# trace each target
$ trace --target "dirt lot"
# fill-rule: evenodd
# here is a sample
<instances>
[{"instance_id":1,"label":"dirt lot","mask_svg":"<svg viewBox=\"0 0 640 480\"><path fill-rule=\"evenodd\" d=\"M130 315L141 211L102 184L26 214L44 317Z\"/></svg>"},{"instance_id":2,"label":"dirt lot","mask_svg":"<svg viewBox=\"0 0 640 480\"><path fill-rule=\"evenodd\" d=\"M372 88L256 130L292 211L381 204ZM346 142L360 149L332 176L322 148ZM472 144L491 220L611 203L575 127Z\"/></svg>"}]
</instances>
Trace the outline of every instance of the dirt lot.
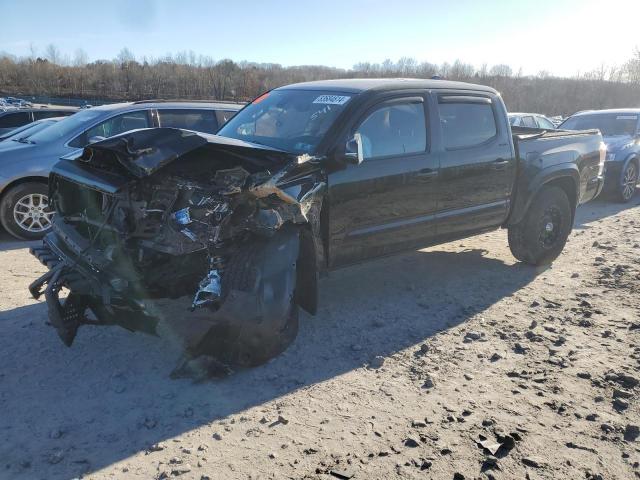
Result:
<instances>
[{"instance_id":1,"label":"dirt lot","mask_svg":"<svg viewBox=\"0 0 640 480\"><path fill-rule=\"evenodd\" d=\"M286 353L263 367L237 373L230 378L197 384L168 378L181 353L170 341L113 328L84 327L72 348L65 348L45 322L46 306L29 298L26 287L44 268L28 254L26 245L0 236L0 479L134 478L346 478L523 479L627 479L640 477L638 384L640 380L640 204L638 198L627 207L598 201L581 208L564 255L550 268L538 270L514 262L501 231L336 272L321 282L322 309L316 317L302 315L300 337Z\"/></svg>"}]
</instances>

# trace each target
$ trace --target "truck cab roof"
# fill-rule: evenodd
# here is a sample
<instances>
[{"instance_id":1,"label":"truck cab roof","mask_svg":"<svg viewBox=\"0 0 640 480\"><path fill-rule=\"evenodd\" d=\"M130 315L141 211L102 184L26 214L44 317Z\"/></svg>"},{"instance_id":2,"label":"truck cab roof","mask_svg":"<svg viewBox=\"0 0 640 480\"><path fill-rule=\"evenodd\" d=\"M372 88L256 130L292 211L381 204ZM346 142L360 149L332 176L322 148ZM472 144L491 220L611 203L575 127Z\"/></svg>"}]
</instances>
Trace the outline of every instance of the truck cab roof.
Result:
<instances>
[{"instance_id":1,"label":"truck cab roof","mask_svg":"<svg viewBox=\"0 0 640 480\"><path fill-rule=\"evenodd\" d=\"M277 89L284 89L317 90L356 93L360 93L373 90L380 91L387 91L411 89L447 89L481 91L497 94L496 90L487 86L454 81L405 78L387 78L377 79L361 78L359 79L341 79L314 81L298 83L281 87Z\"/></svg>"}]
</instances>

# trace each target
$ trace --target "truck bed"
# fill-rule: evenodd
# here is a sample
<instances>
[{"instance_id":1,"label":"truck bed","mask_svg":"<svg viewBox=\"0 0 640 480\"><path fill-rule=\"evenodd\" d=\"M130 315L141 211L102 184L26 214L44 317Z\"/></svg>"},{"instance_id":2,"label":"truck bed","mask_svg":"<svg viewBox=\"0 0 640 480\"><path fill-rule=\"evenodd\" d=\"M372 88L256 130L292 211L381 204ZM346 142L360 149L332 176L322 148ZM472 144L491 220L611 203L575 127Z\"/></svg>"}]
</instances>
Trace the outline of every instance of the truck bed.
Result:
<instances>
[{"instance_id":1,"label":"truck bed","mask_svg":"<svg viewBox=\"0 0 640 480\"><path fill-rule=\"evenodd\" d=\"M568 130L552 130L527 127L512 126L511 129L514 140L521 141L536 138L542 138L549 139L547 138L570 137L592 135L598 135L599 133L598 129L576 131Z\"/></svg>"},{"instance_id":2,"label":"truck bed","mask_svg":"<svg viewBox=\"0 0 640 480\"><path fill-rule=\"evenodd\" d=\"M536 190L540 183L549 179L555 172L572 171L576 190L575 201L578 205L591 200L599 193L599 175L600 163L604 160L601 155L602 136L598 130L569 131L565 130L550 130L522 127L512 127L512 137L517 158L518 172L516 177L514 207L517 212L522 212L531 199L531 192ZM509 221L518 221L519 215L515 214Z\"/></svg>"}]
</instances>

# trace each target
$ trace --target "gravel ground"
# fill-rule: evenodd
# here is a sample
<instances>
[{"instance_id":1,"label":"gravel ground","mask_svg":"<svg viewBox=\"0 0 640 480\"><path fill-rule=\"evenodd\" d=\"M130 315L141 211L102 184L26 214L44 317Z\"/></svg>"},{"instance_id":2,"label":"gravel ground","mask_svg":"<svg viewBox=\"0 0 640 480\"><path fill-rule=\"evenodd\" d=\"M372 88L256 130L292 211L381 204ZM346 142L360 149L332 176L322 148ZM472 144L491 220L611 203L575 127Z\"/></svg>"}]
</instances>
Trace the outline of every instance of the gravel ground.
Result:
<instances>
[{"instance_id":1,"label":"gravel ground","mask_svg":"<svg viewBox=\"0 0 640 480\"><path fill-rule=\"evenodd\" d=\"M261 368L238 372L229 378L196 384L168 378L181 354L173 342L115 328L82 327L72 348L65 348L46 323L46 306L29 298L26 286L45 269L27 252L27 244L0 237L0 479L147 479L177 477L188 479L326 478L541 479L627 479L640 477L638 382L640 351L640 204L638 200L624 206L597 201L580 208L573 233L563 255L548 269L537 269L516 263L509 253L504 230L335 272L321 282L321 308L317 316L302 315L300 335L287 352Z\"/></svg>"}]
</instances>

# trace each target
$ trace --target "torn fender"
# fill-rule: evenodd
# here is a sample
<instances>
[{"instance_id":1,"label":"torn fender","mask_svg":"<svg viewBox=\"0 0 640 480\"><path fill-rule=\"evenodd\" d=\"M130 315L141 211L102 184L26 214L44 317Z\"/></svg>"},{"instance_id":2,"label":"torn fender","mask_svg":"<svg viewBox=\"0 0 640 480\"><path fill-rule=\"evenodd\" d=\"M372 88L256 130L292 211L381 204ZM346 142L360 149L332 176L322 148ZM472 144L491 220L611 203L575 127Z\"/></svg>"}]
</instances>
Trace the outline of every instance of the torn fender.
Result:
<instances>
[{"instance_id":1,"label":"torn fender","mask_svg":"<svg viewBox=\"0 0 640 480\"><path fill-rule=\"evenodd\" d=\"M298 228L284 228L271 238L244 246L227 265L224 277L228 288L222 305L212 316L213 325L199 342L186 346L190 356L212 355L225 364L237 366L252 366L261 364L285 350L297 334L297 308L294 301L296 286L296 270L300 241Z\"/></svg>"}]
</instances>

